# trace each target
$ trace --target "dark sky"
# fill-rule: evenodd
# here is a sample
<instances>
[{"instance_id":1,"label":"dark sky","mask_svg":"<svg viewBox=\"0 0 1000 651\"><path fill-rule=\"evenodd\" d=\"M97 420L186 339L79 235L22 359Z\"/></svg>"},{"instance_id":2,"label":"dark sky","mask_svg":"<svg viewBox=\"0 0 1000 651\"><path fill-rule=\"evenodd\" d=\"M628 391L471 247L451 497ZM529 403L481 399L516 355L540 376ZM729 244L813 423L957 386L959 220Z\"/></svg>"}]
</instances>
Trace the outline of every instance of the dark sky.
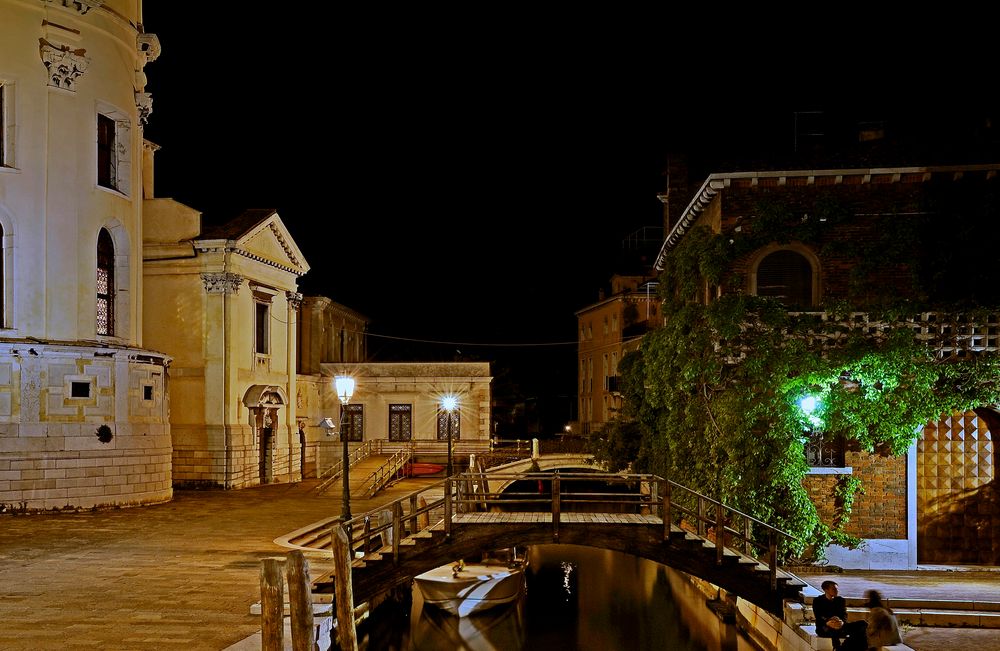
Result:
<instances>
[{"instance_id":1,"label":"dark sky","mask_svg":"<svg viewBox=\"0 0 1000 651\"><path fill-rule=\"evenodd\" d=\"M157 155L156 192L205 211L205 220L221 219L249 207L276 207L313 269L301 280L305 291L327 295L373 318L372 331L412 337L500 343L573 340L575 331L574 311L592 301L610 272L623 237L642 225L659 225L660 151L651 88L626 70L627 54L606 52L583 35L563 37L492 29L467 31L463 38L409 28L401 21L355 26L318 24L299 8L238 11L224 22L196 21L165 3L148 2L144 27L159 36L164 53L145 69L155 106L145 136L163 147ZM341 40L354 29L365 30L374 40Z\"/></svg>"},{"instance_id":2,"label":"dark sky","mask_svg":"<svg viewBox=\"0 0 1000 651\"><path fill-rule=\"evenodd\" d=\"M574 341L575 311L592 302L616 265L623 237L642 226L661 224L662 165L668 149L683 147L709 158L726 149L762 156L792 144L792 112L827 105L927 106L953 70L933 71L933 66L875 65L868 51L821 60L800 48L813 37L772 41L755 32L747 50L714 28L696 48L671 37L683 24L630 17L623 21L601 14L501 15L480 7L480 15L423 6L409 15L379 5L367 16L343 16L324 3L269 4L264 11L246 5L218 19L164 2L145 3L144 26L159 37L163 55L145 68L155 107L144 136L157 143L156 193L203 210L207 221L221 220L248 208L276 208L313 269L300 281L303 292L326 295L371 317L371 332L418 339L500 344ZM540 390L574 392L576 347L441 346L410 348L426 358L448 358L456 351L486 359L512 359ZM393 352L387 340L369 339L376 356ZM955 80L967 102L975 95Z\"/></svg>"}]
</instances>

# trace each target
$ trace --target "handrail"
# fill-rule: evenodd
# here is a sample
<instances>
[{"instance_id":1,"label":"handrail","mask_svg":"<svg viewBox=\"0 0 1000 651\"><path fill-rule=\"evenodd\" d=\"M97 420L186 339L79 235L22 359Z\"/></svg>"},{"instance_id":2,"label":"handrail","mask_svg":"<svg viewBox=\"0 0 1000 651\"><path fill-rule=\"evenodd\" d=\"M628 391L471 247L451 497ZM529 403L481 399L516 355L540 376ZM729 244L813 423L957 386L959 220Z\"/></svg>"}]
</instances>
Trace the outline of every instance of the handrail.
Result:
<instances>
[{"instance_id":1,"label":"handrail","mask_svg":"<svg viewBox=\"0 0 1000 651\"><path fill-rule=\"evenodd\" d=\"M370 498L388 485L392 480L400 478L407 462L412 459L412 452L407 449L401 449L395 453L383 464L369 475L362 484L362 492L367 493Z\"/></svg>"},{"instance_id":2,"label":"handrail","mask_svg":"<svg viewBox=\"0 0 1000 651\"><path fill-rule=\"evenodd\" d=\"M349 467L353 467L371 455L380 453L382 440L367 440L350 452L348 456L349 463ZM317 477L320 479L327 478L316 487L314 492L321 493L328 488L340 477L342 472L343 460L340 459L325 470Z\"/></svg>"}]
</instances>

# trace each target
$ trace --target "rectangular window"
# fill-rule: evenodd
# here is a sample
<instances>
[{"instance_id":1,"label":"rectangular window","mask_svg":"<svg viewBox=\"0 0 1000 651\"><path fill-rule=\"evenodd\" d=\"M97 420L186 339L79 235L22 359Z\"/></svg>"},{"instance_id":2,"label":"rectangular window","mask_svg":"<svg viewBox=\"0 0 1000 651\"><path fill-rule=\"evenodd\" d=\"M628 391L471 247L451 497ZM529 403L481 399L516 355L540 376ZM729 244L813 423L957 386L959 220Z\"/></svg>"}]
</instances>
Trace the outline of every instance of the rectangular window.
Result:
<instances>
[{"instance_id":1,"label":"rectangular window","mask_svg":"<svg viewBox=\"0 0 1000 651\"><path fill-rule=\"evenodd\" d=\"M255 301L255 353L265 355L269 354L269 304Z\"/></svg>"},{"instance_id":2,"label":"rectangular window","mask_svg":"<svg viewBox=\"0 0 1000 651\"><path fill-rule=\"evenodd\" d=\"M153 386L149 385L143 385L143 400L148 401L153 401Z\"/></svg>"},{"instance_id":3,"label":"rectangular window","mask_svg":"<svg viewBox=\"0 0 1000 651\"><path fill-rule=\"evenodd\" d=\"M4 107L5 109L5 86L3 82L0 82L0 167L6 166L5 146L6 144L6 123Z\"/></svg>"},{"instance_id":4,"label":"rectangular window","mask_svg":"<svg viewBox=\"0 0 1000 651\"><path fill-rule=\"evenodd\" d=\"M409 441L412 439L412 405L408 404L389 404L389 441L398 441L396 442Z\"/></svg>"},{"instance_id":5,"label":"rectangular window","mask_svg":"<svg viewBox=\"0 0 1000 651\"><path fill-rule=\"evenodd\" d=\"M70 397L75 398L90 398L90 382L72 381L70 388L71 388Z\"/></svg>"},{"instance_id":6,"label":"rectangular window","mask_svg":"<svg viewBox=\"0 0 1000 651\"><path fill-rule=\"evenodd\" d=\"M348 404L342 406L343 414L342 412L343 431L347 436L347 440L353 442L362 442L364 439L364 413L362 404Z\"/></svg>"},{"instance_id":7,"label":"rectangular window","mask_svg":"<svg viewBox=\"0 0 1000 651\"><path fill-rule=\"evenodd\" d=\"M118 189L117 182L116 125L115 121L106 115L98 114L98 159L97 163L98 169L98 185L112 189Z\"/></svg>"},{"instance_id":8,"label":"rectangular window","mask_svg":"<svg viewBox=\"0 0 1000 651\"><path fill-rule=\"evenodd\" d=\"M460 410L454 410L450 412L439 408L437 415L437 439L440 441L446 441L449 437L449 426L450 428L451 440L455 441L460 438Z\"/></svg>"}]
</instances>

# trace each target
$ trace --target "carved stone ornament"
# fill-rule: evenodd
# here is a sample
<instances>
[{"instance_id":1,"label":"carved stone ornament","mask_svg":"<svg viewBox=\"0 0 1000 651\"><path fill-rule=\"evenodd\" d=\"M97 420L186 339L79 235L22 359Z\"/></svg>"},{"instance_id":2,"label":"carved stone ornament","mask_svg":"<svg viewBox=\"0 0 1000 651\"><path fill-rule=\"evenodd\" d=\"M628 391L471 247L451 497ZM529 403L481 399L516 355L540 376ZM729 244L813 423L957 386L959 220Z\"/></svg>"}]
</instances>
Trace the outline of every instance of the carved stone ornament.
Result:
<instances>
[{"instance_id":1,"label":"carved stone ornament","mask_svg":"<svg viewBox=\"0 0 1000 651\"><path fill-rule=\"evenodd\" d=\"M289 307L294 310L299 310L303 299L303 295L301 293L286 291L286 298L288 302Z\"/></svg>"},{"instance_id":2,"label":"carved stone ornament","mask_svg":"<svg viewBox=\"0 0 1000 651\"><path fill-rule=\"evenodd\" d=\"M142 33L137 35L137 50L144 59L144 65L156 60L159 56L161 52L161 47L157 35L150 33Z\"/></svg>"},{"instance_id":3,"label":"carved stone ornament","mask_svg":"<svg viewBox=\"0 0 1000 651\"><path fill-rule=\"evenodd\" d=\"M67 8L76 10L79 14L84 15L92 9L103 6L104 0L45 0L50 4L58 5Z\"/></svg>"},{"instance_id":4,"label":"carved stone ornament","mask_svg":"<svg viewBox=\"0 0 1000 651\"><path fill-rule=\"evenodd\" d=\"M224 272L222 273L202 273L201 276L204 284L205 290L208 294L217 294L222 293L233 294L237 294L243 279L241 275L233 273Z\"/></svg>"},{"instance_id":5,"label":"carved stone ornament","mask_svg":"<svg viewBox=\"0 0 1000 651\"><path fill-rule=\"evenodd\" d=\"M41 58L48 71L49 76L48 85L70 90L74 90L75 82L86 70L91 60L85 56L86 49L73 49L65 45L57 46L40 37L40 52Z\"/></svg>"},{"instance_id":6,"label":"carved stone ornament","mask_svg":"<svg viewBox=\"0 0 1000 651\"><path fill-rule=\"evenodd\" d=\"M138 112L138 116L140 125L146 125L149 116L152 112L152 102L153 102L151 94L146 92L135 92L135 99Z\"/></svg>"}]
</instances>

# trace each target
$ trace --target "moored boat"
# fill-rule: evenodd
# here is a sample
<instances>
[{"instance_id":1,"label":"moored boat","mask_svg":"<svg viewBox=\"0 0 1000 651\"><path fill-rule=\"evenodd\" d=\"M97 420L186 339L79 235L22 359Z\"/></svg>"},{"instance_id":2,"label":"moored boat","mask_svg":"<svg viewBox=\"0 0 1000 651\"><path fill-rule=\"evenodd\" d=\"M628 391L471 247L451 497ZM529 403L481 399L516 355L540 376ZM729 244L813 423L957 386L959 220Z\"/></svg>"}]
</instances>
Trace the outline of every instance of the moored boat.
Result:
<instances>
[{"instance_id":1,"label":"moored boat","mask_svg":"<svg viewBox=\"0 0 1000 651\"><path fill-rule=\"evenodd\" d=\"M476 562L461 561L438 567L415 577L415 582L425 603L457 616L462 617L515 601L522 595L525 583L524 567L527 559L518 559L512 552L510 560L489 557Z\"/></svg>"}]
</instances>

